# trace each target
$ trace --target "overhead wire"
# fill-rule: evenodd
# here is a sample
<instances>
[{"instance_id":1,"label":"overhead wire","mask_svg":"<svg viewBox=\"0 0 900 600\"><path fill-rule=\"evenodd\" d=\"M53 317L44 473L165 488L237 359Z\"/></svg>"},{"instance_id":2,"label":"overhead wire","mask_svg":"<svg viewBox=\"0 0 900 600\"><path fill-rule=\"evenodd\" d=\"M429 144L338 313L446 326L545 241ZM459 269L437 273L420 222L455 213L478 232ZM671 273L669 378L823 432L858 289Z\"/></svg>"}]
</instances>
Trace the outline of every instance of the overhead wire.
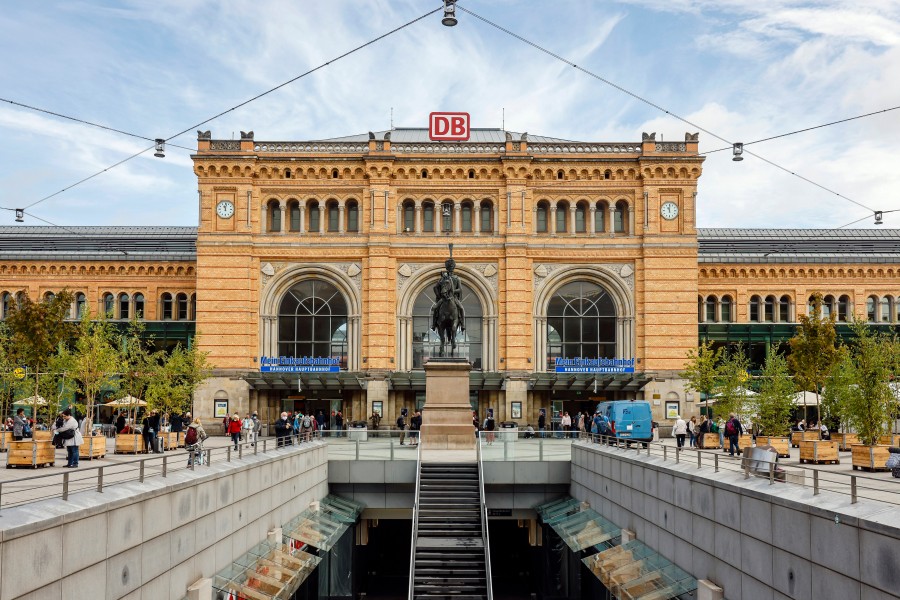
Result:
<instances>
[{"instance_id":1,"label":"overhead wire","mask_svg":"<svg viewBox=\"0 0 900 600\"><path fill-rule=\"evenodd\" d=\"M431 15L443 10L443 3L441 6L425 13L395 28L349 50L317 66L232 107L174 134L162 139L167 143L171 140L191 131L282 88L324 68L388 37L426 18ZM32 207L67 191L133 159L150 150L155 148L155 143L154 145L119 161L112 165L61 189L26 206L25 210Z\"/></svg>"},{"instance_id":2,"label":"overhead wire","mask_svg":"<svg viewBox=\"0 0 900 600\"><path fill-rule=\"evenodd\" d=\"M619 91L674 118L727 144L732 148L733 142L670 110L621 86L606 78L565 58L542 46L484 17L472 11L457 3L457 8L496 29L530 46ZM868 210L874 213L875 210L859 202L776 163L748 150L743 151L779 169L834 195Z\"/></svg>"}]
</instances>

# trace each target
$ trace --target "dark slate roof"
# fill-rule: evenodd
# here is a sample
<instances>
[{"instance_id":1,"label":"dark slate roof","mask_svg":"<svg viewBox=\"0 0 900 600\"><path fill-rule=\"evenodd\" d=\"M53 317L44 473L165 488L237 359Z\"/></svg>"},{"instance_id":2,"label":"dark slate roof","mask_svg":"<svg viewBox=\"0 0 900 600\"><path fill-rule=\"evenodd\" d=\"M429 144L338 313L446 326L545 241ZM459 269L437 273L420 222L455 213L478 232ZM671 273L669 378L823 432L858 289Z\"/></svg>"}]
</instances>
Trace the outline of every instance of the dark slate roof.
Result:
<instances>
[{"instance_id":1,"label":"dark slate roof","mask_svg":"<svg viewBox=\"0 0 900 600\"><path fill-rule=\"evenodd\" d=\"M698 230L699 263L900 263L900 229L758 229L711 228Z\"/></svg>"},{"instance_id":2,"label":"dark slate roof","mask_svg":"<svg viewBox=\"0 0 900 600\"><path fill-rule=\"evenodd\" d=\"M196 261L197 227L103 227L85 226L61 227L39 226L2 226L0 230L0 260L70 260L79 261L102 260L135 260Z\"/></svg>"},{"instance_id":3,"label":"dark slate roof","mask_svg":"<svg viewBox=\"0 0 900 600\"><path fill-rule=\"evenodd\" d=\"M396 128L392 130L373 132L377 140L383 140L385 134L391 133L391 143L427 143L431 142L428 128ZM469 143L506 143L506 133L509 133L514 141L519 141L523 133L508 131L497 128L471 128ZM527 134L526 139L527 143L571 143L576 141L558 138ZM320 140L324 142L341 142L364 143L369 141L368 133Z\"/></svg>"}]
</instances>

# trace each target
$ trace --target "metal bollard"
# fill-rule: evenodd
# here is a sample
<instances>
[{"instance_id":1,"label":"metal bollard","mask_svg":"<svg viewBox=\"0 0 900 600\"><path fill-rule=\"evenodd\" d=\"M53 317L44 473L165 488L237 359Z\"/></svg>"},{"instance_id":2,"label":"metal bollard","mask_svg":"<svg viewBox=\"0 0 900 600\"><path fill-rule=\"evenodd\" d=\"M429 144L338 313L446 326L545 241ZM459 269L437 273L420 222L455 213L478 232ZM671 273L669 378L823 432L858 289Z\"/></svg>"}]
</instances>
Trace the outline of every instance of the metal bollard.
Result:
<instances>
[{"instance_id":1,"label":"metal bollard","mask_svg":"<svg viewBox=\"0 0 900 600\"><path fill-rule=\"evenodd\" d=\"M857 478L855 475L851 475L851 503L853 504L857 503Z\"/></svg>"},{"instance_id":2,"label":"metal bollard","mask_svg":"<svg viewBox=\"0 0 900 600\"><path fill-rule=\"evenodd\" d=\"M206 452L206 466L210 466L211 463L212 449L208 449Z\"/></svg>"},{"instance_id":3,"label":"metal bollard","mask_svg":"<svg viewBox=\"0 0 900 600\"><path fill-rule=\"evenodd\" d=\"M167 461L168 455L163 455L162 460L162 477L165 478L167 477Z\"/></svg>"},{"instance_id":4,"label":"metal bollard","mask_svg":"<svg viewBox=\"0 0 900 600\"><path fill-rule=\"evenodd\" d=\"M663 445L663 460L666 461L667 459L667 446Z\"/></svg>"},{"instance_id":5,"label":"metal bollard","mask_svg":"<svg viewBox=\"0 0 900 600\"><path fill-rule=\"evenodd\" d=\"M258 448L259 444L257 439L257 442L253 444L253 451L254 455L258 454Z\"/></svg>"},{"instance_id":6,"label":"metal bollard","mask_svg":"<svg viewBox=\"0 0 900 600\"><path fill-rule=\"evenodd\" d=\"M702 452L697 451L697 467L700 468L701 468L702 464Z\"/></svg>"},{"instance_id":7,"label":"metal bollard","mask_svg":"<svg viewBox=\"0 0 900 600\"><path fill-rule=\"evenodd\" d=\"M818 495L819 493L819 474L818 469L814 469L813 472L813 487L814 495Z\"/></svg>"},{"instance_id":8,"label":"metal bollard","mask_svg":"<svg viewBox=\"0 0 900 600\"><path fill-rule=\"evenodd\" d=\"M394 459L395 446L393 437L390 440L390 460L393 461Z\"/></svg>"},{"instance_id":9,"label":"metal bollard","mask_svg":"<svg viewBox=\"0 0 900 600\"><path fill-rule=\"evenodd\" d=\"M680 455L682 451L683 450L679 447L677 447L676 450L676 464L680 463Z\"/></svg>"},{"instance_id":10,"label":"metal bollard","mask_svg":"<svg viewBox=\"0 0 900 600\"><path fill-rule=\"evenodd\" d=\"M243 448L245 444L241 444L239 445L238 454L238 459L242 459L242 454Z\"/></svg>"},{"instance_id":11,"label":"metal bollard","mask_svg":"<svg viewBox=\"0 0 900 600\"><path fill-rule=\"evenodd\" d=\"M719 455L718 453L714 453L714 466L715 472L719 472Z\"/></svg>"},{"instance_id":12,"label":"metal bollard","mask_svg":"<svg viewBox=\"0 0 900 600\"><path fill-rule=\"evenodd\" d=\"M102 493L103 491L103 476L104 468L105 467L101 466L98 469L98 475L97 492Z\"/></svg>"},{"instance_id":13,"label":"metal bollard","mask_svg":"<svg viewBox=\"0 0 900 600\"><path fill-rule=\"evenodd\" d=\"M196 453L192 451L189 460L189 466L190 470L195 471Z\"/></svg>"},{"instance_id":14,"label":"metal bollard","mask_svg":"<svg viewBox=\"0 0 900 600\"><path fill-rule=\"evenodd\" d=\"M267 452L266 451L267 440L263 440L263 453Z\"/></svg>"},{"instance_id":15,"label":"metal bollard","mask_svg":"<svg viewBox=\"0 0 900 600\"><path fill-rule=\"evenodd\" d=\"M508 461L508 447L509 443L508 440L504 440L503 444L504 452L504 461Z\"/></svg>"},{"instance_id":16,"label":"metal bollard","mask_svg":"<svg viewBox=\"0 0 900 600\"><path fill-rule=\"evenodd\" d=\"M356 440L355 441L355 460L360 460L360 440L358 439Z\"/></svg>"},{"instance_id":17,"label":"metal bollard","mask_svg":"<svg viewBox=\"0 0 900 600\"><path fill-rule=\"evenodd\" d=\"M144 482L145 472L145 460L141 460L139 466L139 482L143 483Z\"/></svg>"},{"instance_id":18,"label":"metal bollard","mask_svg":"<svg viewBox=\"0 0 900 600\"><path fill-rule=\"evenodd\" d=\"M544 459L544 441L542 437L539 441L539 461L543 461Z\"/></svg>"},{"instance_id":19,"label":"metal bollard","mask_svg":"<svg viewBox=\"0 0 900 600\"><path fill-rule=\"evenodd\" d=\"M70 473L66 471L63 475L63 484L62 499L67 502L69 491L69 479Z\"/></svg>"},{"instance_id":20,"label":"metal bollard","mask_svg":"<svg viewBox=\"0 0 900 600\"><path fill-rule=\"evenodd\" d=\"M231 446L228 446L226 449L226 462L231 462L231 450L232 450Z\"/></svg>"}]
</instances>

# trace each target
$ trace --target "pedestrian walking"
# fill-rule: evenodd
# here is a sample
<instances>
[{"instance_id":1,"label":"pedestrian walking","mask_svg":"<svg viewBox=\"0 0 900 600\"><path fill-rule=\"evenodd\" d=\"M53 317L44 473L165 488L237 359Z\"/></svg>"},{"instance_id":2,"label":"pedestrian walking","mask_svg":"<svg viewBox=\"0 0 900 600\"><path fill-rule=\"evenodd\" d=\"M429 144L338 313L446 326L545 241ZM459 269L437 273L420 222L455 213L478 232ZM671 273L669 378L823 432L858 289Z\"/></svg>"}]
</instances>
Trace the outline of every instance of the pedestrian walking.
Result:
<instances>
[{"instance_id":1,"label":"pedestrian walking","mask_svg":"<svg viewBox=\"0 0 900 600\"><path fill-rule=\"evenodd\" d=\"M676 439L676 444L678 448L683 448L685 444L685 440L688 430L687 422L678 414L673 429L673 434Z\"/></svg>"},{"instance_id":2,"label":"pedestrian walking","mask_svg":"<svg viewBox=\"0 0 900 600\"><path fill-rule=\"evenodd\" d=\"M396 423L397 427L400 431L400 445L404 445L404 441L406 436L406 420L405 422L406 409L402 409L400 415L397 419Z\"/></svg>"},{"instance_id":3,"label":"pedestrian walking","mask_svg":"<svg viewBox=\"0 0 900 600\"><path fill-rule=\"evenodd\" d=\"M242 423L237 413L234 413L231 417L228 427L228 431L235 449L237 451L242 429Z\"/></svg>"},{"instance_id":4,"label":"pedestrian walking","mask_svg":"<svg viewBox=\"0 0 900 600\"><path fill-rule=\"evenodd\" d=\"M151 410L149 414L142 421L142 436L145 449L149 453L162 453L159 449L158 435L160 428L160 418L157 410Z\"/></svg>"},{"instance_id":5,"label":"pedestrian walking","mask_svg":"<svg viewBox=\"0 0 900 600\"><path fill-rule=\"evenodd\" d=\"M419 444L419 434L422 424L422 417L420 411L416 411L414 415L410 420L410 439L411 445L416 446Z\"/></svg>"},{"instance_id":6,"label":"pedestrian walking","mask_svg":"<svg viewBox=\"0 0 900 600\"><path fill-rule=\"evenodd\" d=\"M76 419L72 416L71 409L68 408L63 411L61 423L58 419L53 428L55 442L66 448L67 454L67 468L77 468L79 465L79 447L83 442L83 436Z\"/></svg>"},{"instance_id":7,"label":"pedestrian walking","mask_svg":"<svg viewBox=\"0 0 900 600\"><path fill-rule=\"evenodd\" d=\"M307 442L311 441L312 434L316 426L316 422L309 414L299 414L298 416L299 424L299 438L301 442Z\"/></svg>"},{"instance_id":8,"label":"pedestrian walking","mask_svg":"<svg viewBox=\"0 0 900 600\"><path fill-rule=\"evenodd\" d=\"M561 424L563 433L563 437L569 437L572 425L572 420L568 412L565 412L561 419Z\"/></svg>"},{"instance_id":9,"label":"pedestrian walking","mask_svg":"<svg viewBox=\"0 0 900 600\"><path fill-rule=\"evenodd\" d=\"M27 421L24 416L24 408L18 408L13 421L13 440L18 441L23 439L25 430L27 426Z\"/></svg>"},{"instance_id":10,"label":"pedestrian walking","mask_svg":"<svg viewBox=\"0 0 900 600\"><path fill-rule=\"evenodd\" d=\"M488 445L492 445L495 439L495 431L496 427L494 418L493 414L490 410L483 424L483 428L486 433L485 438Z\"/></svg>"},{"instance_id":11,"label":"pedestrian walking","mask_svg":"<svg viewBox=\"0 0 900 600\"><path fill-rule=\"evenodd\" d=\"M729 419L725 425L725 434L728 438L730 443L729 455L733 457L738 449L738 443L739 437L743 432L743 428L735 413L731 413Z\"/></svg>"},{"instance_id":12,"label":"pedestrian walking","mask_svg":"<svg viewBox=\"0 0 900 600\"><path fill-rule=\"evenodd\" d=\"M195 464L203 464L203 458L202 443L208 436L201 424L199 416L188 425L185 435L185 448L188 453L188 465L189 467ZM190 418L190 413L186 413L186 417Z\"/></svg>"},{"instance_id":13,"label":"pedestrian walking","mask_svg":"<svg viewBox=\"0 0 900 600\"><path fill-rule=\"evenodd\" d=\"M242 440L246 443L250 443L253 436L255 430L256 424L251 418L250 414L246 414L244 419L241 422L242 425L241 430L241 434Z\"/></svg>"},{"instance_id":14,"label":"pedestrian walking","mask_svg":"<svg viewBox=\"0 0 900 600\"><path fill-rule=\"evenodd\" d=\"M688 423L687 423L690 447L696 447L697 433L697 427L696 417L692 416Z\"/></svg>"},{"instance_id":15,"label":"pedestrian walking","mask_svg":"<svg viewBox=\"0 0 900 600\"><path fill-rule=\"evenodd\" d=\"M337 437L341 437L343 429L344 423L343 415L341 411L337 411L334 417L335 428Z\"/></svg>"},{"instance_id":16,"label":"pedestrian walking","mask_svg":"<svg viewBox=\"0 0 900 600\"><path fill-rule=\"evenodd\" d=\"M282 447L290 444L291 443L290 439L293 428L287 412L282 412L274 424L274 428L276 437L276 447Z\"/></svg>"},{"instance_id":17,"label":"pedestrian walking","mask_svg":"<svg viewBox=\"0 0 900 600\"><path fill-rule=\"evenodd\" d=\"M539 413L538 424L538 429L540 433L540 437L544 438L546 434L546 410L542 408Z\"/></svg>"}]
</instances>

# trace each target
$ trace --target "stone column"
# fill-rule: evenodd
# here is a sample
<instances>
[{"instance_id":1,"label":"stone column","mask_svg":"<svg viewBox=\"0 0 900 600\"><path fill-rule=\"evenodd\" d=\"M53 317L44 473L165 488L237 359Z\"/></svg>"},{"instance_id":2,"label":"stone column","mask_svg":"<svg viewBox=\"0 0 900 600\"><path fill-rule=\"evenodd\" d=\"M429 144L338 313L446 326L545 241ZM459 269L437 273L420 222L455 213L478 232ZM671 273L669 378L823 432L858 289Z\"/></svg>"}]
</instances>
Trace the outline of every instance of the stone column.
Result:
<instances>
[{"instance_id":1,"label":"stone column","mask_svg":"<svg viewBox=\"0 0 900 600\"><path fill-rule=\"evenodd\" d=\"M279 201L280 219L280 234L285 234L288 228L286 221L286 211L287 207L285 201Z\"/></svg>"},{"instance_id":2,"label":"stone column","mask_svg":"<svg viewBox=\"0 0 900 600\"><path fill-rule=\"evenodd\" d=\"M628 231L627 230L628 235L635 235L635 212L631 204L629 204L627 209L627 213Z\"/></svg>"},{"instance_id":3,"label":"stone column","mask_svg":"<svg viewBox=\"0 0 900 600\"><path fill-rule=\"evenodd\" d=\"M576 233L576 216L577 206L573 205L569 207L569 233L574 236Z\"/></svg>"},{"instance_id":4,"label":"stone column","mask_svg":"<svg viewBox=\"0 0 900 600\"><path fill-rule=\"evenodd\" d=\"M548 227L551 236L555 236L557 231L557 210L558 210L556 205L551 205L550 210L550 223L548 223Z\"/></svg>"},{"instance_id":5,"label":"stone column","mask_svg":"<svg viewBox=\"0 0 900 600\"><path fill-rule=\"evenodd\" d=\"M616 209L614 205L611 205L609 209L609 222L607 228L611 237L615 235L615 217Z\"/></svg>"},{"instance_id":6,"label":"stone column","mask_svg":"<svg viewBox=\"0 0 900 600\"><path fill-rule=\"evenodd\" d=\"M473 203L473 231L475 235L480 235L481 231L480 209L480 203Z\"/></svg>"},{"instance_id":7,"label":"stone column","mask_svg":"<svg viewBox=\"0 0 900 600\"><path fill-rule=\"evenodd\" d=\"M264 232L268 230L268 205L263 203L261 211L261 232Z\"/></svg>"},{"instance_id":8,"label":"stone column","mask_svg":"<svg viewBox=\"0 0 900 600\"><path fill-rule=\"evenodd\" d=\"M592 205L589 208L589 212L587 218L589 218L589 223L586 224L586 230L591 234L595 234L595 221L596 207Z\"/></svg>"},{"instance_id":9,"label":"stone column","mask_svg":"<svg viewBox=\"0 0 900 600\"><path fill-rule=\"evenodd\" d=\"M328 219L328 208L326 204L319 202L319 234L324 236L325 230L325 225Z\"/></svg>"},{"instance_id":10,"label":"stone column","mask_svg":"<svg viewBox=\"0 0 900 600\"><path fill-rule=\"evenodd\" d=\"M461 233L461 213L462 205L458 202L454 202L454 220L453 231L457 234Z\"/></svg>"},{"instance_id":11,"label":"stone column","mask_svg":"<svg viewBox=\"0 0 900 600\"><path fill-rule=\"evenodd\" d=\"M420 201L416 201L415 206L415 225L414 229L415 233L422 233L423 229L422 214L422 205Z\"/></svg>"},{"instance_id":12,"label":"stone column","mask_svg":"<svg viewBox=\"0 0 900 600\"><path fill-rule=\"evenodd\" d=\"M305 229L306 205L305 203L298 204L299 216L299 229L298 233L302 235L304 233Z\"/></svg>"}]
</instances>

